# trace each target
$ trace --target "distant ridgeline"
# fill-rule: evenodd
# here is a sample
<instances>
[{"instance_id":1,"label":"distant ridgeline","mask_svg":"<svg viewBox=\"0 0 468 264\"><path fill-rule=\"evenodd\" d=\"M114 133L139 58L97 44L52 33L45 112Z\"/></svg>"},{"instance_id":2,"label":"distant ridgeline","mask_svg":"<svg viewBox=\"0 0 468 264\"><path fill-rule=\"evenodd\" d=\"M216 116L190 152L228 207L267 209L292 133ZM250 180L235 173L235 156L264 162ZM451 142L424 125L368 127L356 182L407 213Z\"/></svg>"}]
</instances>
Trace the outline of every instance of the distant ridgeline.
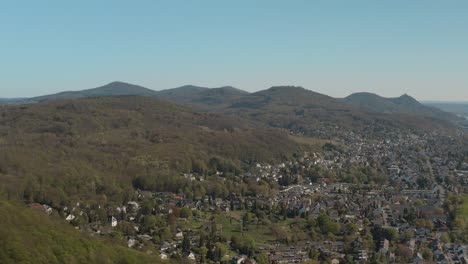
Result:
<instances>
[{"instance_id":1,"label":"distant ridgeline","mask_svg":"<svg viewBox=\"0 0 468 264\"><path fill-rule=\"evenodd\" d=\"M116 96L135 96L154 97L173 102L184 106L235 117L239 117L264 126L287 129L292 132L302 134L317 135L321 127L333 127L351 129L361 132L368 132L372 134L392 128L407 129L412 129L416 131L440 129L449 130L454 123L458 124L462 121L455 114L446 112L434 107L423 105L413 98L407 95L396 98L386 98L370 93L356 93L342 99L337 99L299 87L289 86L280 86L257 92L251 93L229 86L214 88L199 87L191 85L184 86L177 88L156 91L136 85L120 82L113 82L101 87L79 91L72 91L30 98L8 99L0 99L0 104L22 104L42 102L56 100Z\"/></svg>"}]
</instances>

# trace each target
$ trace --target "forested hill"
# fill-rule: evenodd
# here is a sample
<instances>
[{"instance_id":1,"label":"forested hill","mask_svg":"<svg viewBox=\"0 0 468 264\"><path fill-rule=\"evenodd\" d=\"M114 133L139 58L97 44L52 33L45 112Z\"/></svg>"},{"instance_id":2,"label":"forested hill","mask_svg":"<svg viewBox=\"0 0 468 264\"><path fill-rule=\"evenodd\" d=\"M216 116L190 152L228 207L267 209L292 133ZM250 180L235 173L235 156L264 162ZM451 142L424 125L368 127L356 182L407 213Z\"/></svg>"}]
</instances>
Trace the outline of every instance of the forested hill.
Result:
<instances>
[{"instance_id":1,"label":"forested hill","mask_svg":"<svg viewBox=\"0 0 468 264\"><path fill-rule=\"evenodd\" d=\"M399 129L426 132L436 130L450 130L454 127L448 120L456 118L454 115L423 106L413 99L400 98L393 103L406 111L376 111L300 87L290 86L278 86L253 93L248 93L231 87L217 88L212 89L192 86L185 86L180 88L166 90L158 92L157 96L181 104L216 113L243 118L264 126L282 128L298 133L319 136L323 131L352 130L359 133L374 134L393 129ZM421 109L428 110L424 113Z\"/></svg>"},{"instance_id":2,"label":"forested hill","mask_svg":"<svg viewBox=\"0 0 468 264\"><path fill-rule=\"evenodd\" d=\"M109 96L126 96L124 95L133 96L156 96L156 92L150 89L137 85L127 83L123 82L115 81L99 87L77 91L65 91L57 93L28 98L6 99L0 99L0 104L25 104L43 102L56 100L84 98L96 97Z\"/></svg>"},{"instance_id":3,"label":"forested hill","mask_svg":"<svg viewBox=\"0 0 468 264\"><path fill-rule=\"evenodd\" d=\"M406 94L395 98L386 98L370 93L356 93L342 99L347 103L366 109L373 112L386 113L398 113L416 115L438 118L448 120L452 120L456 119L456 116L450 113L442 111L442 110L422 104L412 97Z\"/></svg>"},{"instance_id":4,"label":"forested hill","mask_svg":"<svg viewBox=\"0 0 468 264\"><path fill-rule=\"evenodd\" d=\"M79 91L65 92L26 99L18 99L0 100L0 104L19 104L52 101L62 99L130 95L164 99L188 107L214 113L230 115L252 121L265 126L284 128L294 132L303 133L314 135L323 127L335 127L343 129L352 129L359 133L379 131L386 131L394 128L428 132L438 129L451 129L457 118L454 114L444 112L438 109L422 105L412 97L406 95L396 98L384 98L374 94L366 93L360 93L352 95L344 99L337 99L301 87L287 86L279 86L253 93L249 93L230 86L215 88L210 88L188 85L176 88L156 91L139 86L121 82L113 82L100 87Z\"/></svg>"},{"instance_id":5,"label":"forested hill","mask_svg":"<svg viewBox=\"0 0 468 264\"><path fill-rule=\"evenodd\" d=\"M346 103L340 100L299 87L289 86L279 86L262 91L246 95L239 99L232 102L230 106L217 111L236 116L241 116L247 119L256 121L276 127L286 128L293 131L308 134L316 135L322 131L335 131L352 130L358 133L364 133L368 135L377 134L384 135L385 131L396 129L419 131L432 131L437 129L450 130L453 126L448 121L428 116L399 113L379 113L366 110Z\"/></svg>"},{"instance_id":6,"label":"forested hill","mask_svg":"<svg viewBox=\"0 0 468 264\"><path fill-rule=\"evenodd\" d=\"M0 179L2 183L1 191L11 196L23 196L25 184L35 189L29 190L26 198L55 205L74 196L90 196L103 194L119 196L121 191L133 184L140 188L157 188L167 191L175 191L184 184L177 184L182 172L192 172L204 173L222 171L226 173L243 171L244 165L257 161L273 161L286 159L298 149L297 145L289 139L287 133L278 130L253 128L246 122L213 114L196 112L170 103L147 97L104 97L56 101L44 103L0 107Z\"/></svg>"},{"instance_id":7,"label":"forested hill","mask_svg":"<svg viewBox=\"0 0 468 264\"><path fill-rule=\"evenodd\" d=\"M229 106L231 102L250 93L230 86L226 86L217 88L211 88L199 87L191 85L187 85L178 88L168 89L157 92L156 96L179 104L194 106L194 107L206 110L213 110Z\"/></svg>"}]
</instances>

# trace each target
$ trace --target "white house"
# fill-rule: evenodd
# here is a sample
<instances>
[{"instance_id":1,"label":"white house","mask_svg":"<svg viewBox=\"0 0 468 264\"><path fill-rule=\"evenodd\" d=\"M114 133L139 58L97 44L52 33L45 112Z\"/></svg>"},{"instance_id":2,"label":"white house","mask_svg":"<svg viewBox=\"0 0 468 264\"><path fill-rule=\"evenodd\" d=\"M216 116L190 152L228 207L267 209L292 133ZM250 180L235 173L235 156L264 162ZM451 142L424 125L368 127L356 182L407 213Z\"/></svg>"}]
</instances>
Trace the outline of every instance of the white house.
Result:
<instances>
[{"instance_id":1,"label":"white house","mask_svg":"<svg viewBox=\"0 0 468 264\"><path fill-rule=\"evenodd\" d=\"M116 227L118 223L117 219L113 216L111 218L111 227Z\"/></svg>"},{"instance_id":2,"label":"white house","mask_svg":"<svg viewBox=\"0 0 468 264\"><path fill-rule=\"evenodd\" d=\"M73 214L69 214L66 218L65 220L67 221L71 221L75 219L75 216Z\"/></svg>"},{"instance_id":3,"label":"white house","mask_svg":"<svg viewBox=\"0 0 468 264\"><path fill-rule=\"evenodd\" d=\"M135 246L137 241L133 238L130 238L127 243L128 247L131 248Z\"/></svg>"},{"instance_id":4,"label":"white house","mask_svg":"<svg viewBox=\"0 0 468 264\"><path fill-rule=\"evenodd\" d=\"M177 240L181 240L185 237L184 236L182 232L178 232L178 234L177 232L175 236Z\"/></svg>"}]
</instances>

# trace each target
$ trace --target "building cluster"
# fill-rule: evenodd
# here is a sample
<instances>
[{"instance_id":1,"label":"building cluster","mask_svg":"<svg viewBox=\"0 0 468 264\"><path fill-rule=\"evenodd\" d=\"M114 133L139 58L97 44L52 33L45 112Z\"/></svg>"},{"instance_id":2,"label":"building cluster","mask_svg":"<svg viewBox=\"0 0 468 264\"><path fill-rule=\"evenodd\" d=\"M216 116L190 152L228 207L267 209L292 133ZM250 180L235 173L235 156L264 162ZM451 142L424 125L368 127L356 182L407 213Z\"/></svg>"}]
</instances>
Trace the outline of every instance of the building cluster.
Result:
<instances>
[{"instance_id":1,"label":"building cluster","mask_svg":"<svg viewBox=\"0 0 468 264\"><path fill-rule=\"evenodd\" d=\"M356 226L356 239L350 243L341 240L299 241L290 244L272 243L258 248L257 253L265 253L272 263L300 263L318 255L339 264L350 254L354 259L365 263L379 255L389 261L396 261L396 255L409 251L413 262L434 261L438 263L468 263L466 245L452 243L442 238L448 236L450 218L444 210L444 204L449 193L465 193L468 185L468 165L449 154L461 152L453 138L436 134L417 135L388 132L384 139L377 140L349 132L344 134L332 144L324 144L322 152L308 152L292 161L285 161L278 164L256 163L250 171L237 176L244 180L255 181L265 180L281 183L279 189L270 196L259 195L245 196L233 193L226 198L208 196L188 198L182 194L158 192L135 191L137 199L118 205L104 208L77 203L74 207L58 208L66 220L72 222L79 215L87 214L90 221L77 225L81 230L100 235L110 234L115 230L124 230L128 247L141 249L150 242L157 243L155 250L164 260L175 254L183 255L183 241L187 239L192 247L196 247L201 239L198 231L192 227L184 224L188 220L179 216L170 236L161 241L155 241L154 230L144 227L145 215L156 215L166 217L183 208L204 214L239 211L254 212L258 211L275 212L290 218L301 217L313 220L325 215L341 227L340 236L347 225ZM378 175L383 175L385 184L376 184L366 180L362 182L347 181L340 175L352 172L352 168L373 168ZM200 223L198 229L208 233L220 231L223 226L214 226L199 214L194 214L193 218ZM392 239L382 236L380 240L369 243L369 235L374 236L377 229L394 231ZM203 181L213 177L224 178L223 172L210 176L185 173L185 177L193 181ZM252 259L240 253L230 257L236 263L255 263ZM200 261L201 256L193 251L184 253L191 261ZM52 208L46 205L30 205L51 214ZM104 210L107 221L90 216ZM420 253L423 249L431 252L432 260L428 260ZM329 178L321 173L334 172L335 178ZM142 203L148 200L152 201L150 209ZM399 242L396 253L395 240Z\"/></svg>"}]
</instances>

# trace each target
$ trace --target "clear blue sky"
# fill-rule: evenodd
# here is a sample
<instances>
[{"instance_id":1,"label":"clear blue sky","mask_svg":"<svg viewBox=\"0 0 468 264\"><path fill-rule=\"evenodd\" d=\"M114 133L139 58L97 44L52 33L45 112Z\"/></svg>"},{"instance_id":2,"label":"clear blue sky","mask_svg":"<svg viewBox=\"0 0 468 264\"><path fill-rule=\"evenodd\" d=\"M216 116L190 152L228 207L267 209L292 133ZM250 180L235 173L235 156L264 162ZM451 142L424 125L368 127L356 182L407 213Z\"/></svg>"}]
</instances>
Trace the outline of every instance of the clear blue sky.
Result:
<instances>
[{"instance_id":1,"label":"clear blue sky","mask_svg":"<svg viewBox=\"0 0 468 264\"><path fill-rule=\"evenodd\" d=\"M40 95L66 90L77 90L99 86L117 80L138 84L157 90L189 84L212 87L230 85L250 91L260 90L275 85L292 84L337 97L341 97L357 91L375 92L384 96L396 96L407 93L419 99L468 101L468 1L432 0L353 1L276 0L239 0L233 1L211 0L124 1L116 0L32 1L0 1L0 97L19 97Z\"/></svg>"}]
</instances>

